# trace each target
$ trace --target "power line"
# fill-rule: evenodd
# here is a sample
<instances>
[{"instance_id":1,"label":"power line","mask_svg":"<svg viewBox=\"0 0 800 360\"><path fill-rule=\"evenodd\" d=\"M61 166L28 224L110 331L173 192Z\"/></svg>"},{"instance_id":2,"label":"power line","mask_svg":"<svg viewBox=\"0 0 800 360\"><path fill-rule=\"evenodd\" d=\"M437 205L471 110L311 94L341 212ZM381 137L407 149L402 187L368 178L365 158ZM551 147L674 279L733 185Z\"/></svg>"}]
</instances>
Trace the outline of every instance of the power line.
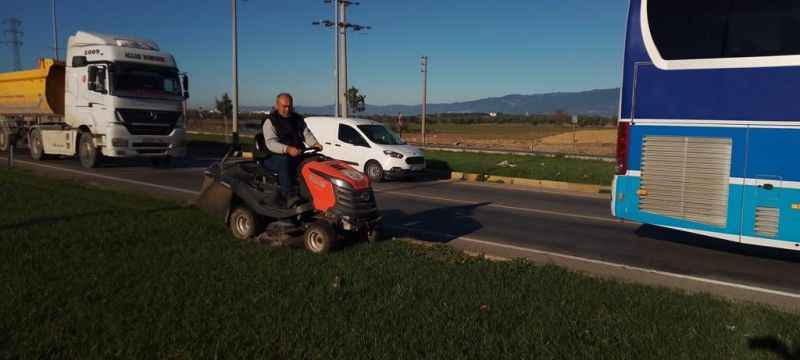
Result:
<instances>
[{"instance_id":1,"label":"power line","mask_svg":"<svg viewBox=\"0 0 800 360\"><path fill-rule=\"evenodd\" d=\"M357 2L348 0L324 0L325 3L333 3L335 11L334 20L322 20L313 22L312 24L335 29L336 56L335 57L336 68L335 72L336 80L336 103L335 116L348 117L349 103L347 98L348 84L348 68L347 35L349 30L356 32L360 31L371 30L371 27L347 22L347 8L352 5L361 5Z\"/></svg>"},{"instance_id":2,"label":"power line","mask_svg":"<svg viewBox=\"0 0 800 360\"><path fill-rule=\"evenodd\" d=\"M14 70L22 70L21 59L21 50L23 33L21 30L22 21L14 16L3 21L3 24L8 25L8 29L4 31L6 40L1 43L8 45L12 48L12 61Z\"/></svg>"}]
</instances>

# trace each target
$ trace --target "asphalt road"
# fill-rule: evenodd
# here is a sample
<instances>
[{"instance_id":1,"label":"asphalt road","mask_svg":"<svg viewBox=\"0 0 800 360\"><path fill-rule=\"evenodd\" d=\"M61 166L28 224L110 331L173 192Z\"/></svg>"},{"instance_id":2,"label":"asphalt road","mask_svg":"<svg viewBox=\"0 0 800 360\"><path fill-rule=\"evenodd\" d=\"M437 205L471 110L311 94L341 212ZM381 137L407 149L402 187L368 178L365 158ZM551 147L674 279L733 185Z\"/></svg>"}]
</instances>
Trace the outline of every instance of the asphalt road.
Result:
<instances>
[{"instance_id":1,"label":"asphalt road","mask_svg":"<svg viewBox=\"0 0 800 360\"><path fill-rule=\"evenodd\" d=\"M473 184L433 179L420 179L412 182L389 182L375 185L376 195L387 225L398 233L425 242L473 245L483 252L507 256L532 257L546 260L561 259L626 270L673 279L655 283L701 291L718 287L758 294L742 298L798 308L800 301L800 268L800 253L743 245L654 227L621 222L610 217L609 198L537 191L484 184ZM49 175L75 178L82 181L192 201L200 187L201 175L204 168L214 160L214 149L192 150L193 158L180 161L172 169L154 168L146 160L118 161L93 170L86 170L74 159L53 160L35 163L25 155L18 156L18 165ZM591 267L578 267L582 270L593 271ZM637 277L621 276L635 281ZM6 166L4 153L1 166Z\"/></svg>"}]
</instances>

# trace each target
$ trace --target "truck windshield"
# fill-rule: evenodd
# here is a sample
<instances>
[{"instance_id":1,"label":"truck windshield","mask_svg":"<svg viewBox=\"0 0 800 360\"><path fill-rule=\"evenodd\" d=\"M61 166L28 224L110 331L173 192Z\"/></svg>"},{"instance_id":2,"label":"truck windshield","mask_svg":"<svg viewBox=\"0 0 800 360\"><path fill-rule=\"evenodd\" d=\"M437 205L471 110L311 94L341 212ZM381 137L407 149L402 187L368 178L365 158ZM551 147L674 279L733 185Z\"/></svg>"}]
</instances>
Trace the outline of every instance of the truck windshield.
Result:
<instances>
[{"instance_id":1,"label":"truck windshield","mask_svg":"<svg viewBox=\"0 0 800 360\"><path fill-rule=\"evenodd\" d=\"M115 63L113 67L113 89L115 96L132 97L163 98L177 99L182 97L181 86L177 70L178 69L140 64L128 63Z\"/></svg>"},{"instance_id":2,"label":"truck windshield","mask_svg":"<svg viewBox=\"0 0 800 360\"><path fill-rule=\"evenodd\" d=\"M384 145L402 145L406 143L400 137L400 136L388 130L385 126L381 125L359 125L358 128L373 142L377 144Z\"/></svg>"}]
</instances>

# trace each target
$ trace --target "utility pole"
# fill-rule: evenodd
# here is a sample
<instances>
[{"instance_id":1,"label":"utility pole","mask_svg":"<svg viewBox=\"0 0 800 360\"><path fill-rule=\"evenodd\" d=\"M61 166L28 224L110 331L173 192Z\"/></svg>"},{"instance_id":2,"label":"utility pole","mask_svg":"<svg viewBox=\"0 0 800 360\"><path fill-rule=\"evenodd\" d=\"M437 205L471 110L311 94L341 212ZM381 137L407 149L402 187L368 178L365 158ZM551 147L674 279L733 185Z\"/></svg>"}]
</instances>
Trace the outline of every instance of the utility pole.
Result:
<instances>
[{"instance_id":1,"label":"utility pole","mask_svg":"<svg viewBox=\"0 0 800 360\"><path fill-rule=\"evenodd\" d=\"M232 103L232 144L235 149L239 146L238 121L239 102L238 93L239 82L238 79L238 25L237 0L231 0L232 6L232 71L233 83L232 96L233 94Z\"/></svg>"},{"instance_id":2,"label":"utility pole","mask_svg":"<svg viewBox=\"0 0 800 360\"><path fill-rule=\"evenodd\" d=\"M421 126L421 130L422 146L426 145L426 135L425 135L427 108L427 86L428 64L428 56L421 56L422 74L422 105Z\"/></svg>"},{"instance_id":3,"label":"utility pole","mask_svg":"<svg viewBox=\"0 0 800 360\"><path fill-rule=\"evenodd\" d=\"M8 25L8 29L5 32L6 40L1 43L11 46L13 59L13 69L17 71L22 70L21 59L21 50L23 33L21 30L22 21L17 18L11 17L3 21L3 24Z\"/></svg>"},{"instance_id":4,"label":"utility pole","mask_svg":"<svg viewBox=\"0 0 800 360\"><path fill-rule=\"evenodd\" d=\"M59 61L59 50L58 41L57 22L55 0L51 0L52 19L53 27L53 39L54 59Z\"/></svg>"},{"instance_id":5,"label":"utility pole","mask_svg":"<svg viewBox=\"0 0 800 360\"><path fill-rule=\"evenodd\" d=\"M349 102L347 98L348 82L348 53L347 40L348 30L352 29L354 31L370 30L371 26L365 26L354 24L347 22L347 8L351 5L359 5L359 2L347 0L325 0L325 3L333 3L335 11L334 21L326 20L315 21L313 24L334 28L336 48L335 66L336 86L336 96L335 117L348 117L349 109Z\"/></svg>"}]
</instances>

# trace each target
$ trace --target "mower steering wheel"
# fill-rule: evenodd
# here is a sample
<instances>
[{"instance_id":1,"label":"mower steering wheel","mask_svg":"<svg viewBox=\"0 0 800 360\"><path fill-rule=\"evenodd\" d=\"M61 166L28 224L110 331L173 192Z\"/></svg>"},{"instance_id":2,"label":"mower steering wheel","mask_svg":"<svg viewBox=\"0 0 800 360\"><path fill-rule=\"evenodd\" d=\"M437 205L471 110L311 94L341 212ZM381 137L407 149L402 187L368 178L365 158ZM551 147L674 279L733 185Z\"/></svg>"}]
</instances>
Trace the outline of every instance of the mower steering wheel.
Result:
<instances>
[{"instance_id":1,"label":"mower steering wheel","mask_svg":"<svg viewBox=\"0 0 800 360\"><path fill-rule=\"evenodd\" d=\"M319 153L320 152L319 149L315 148L311 147L313 148L308 148L303 150L301 153L303 155L314 155Z\"/></svg>"}]
</instances>

